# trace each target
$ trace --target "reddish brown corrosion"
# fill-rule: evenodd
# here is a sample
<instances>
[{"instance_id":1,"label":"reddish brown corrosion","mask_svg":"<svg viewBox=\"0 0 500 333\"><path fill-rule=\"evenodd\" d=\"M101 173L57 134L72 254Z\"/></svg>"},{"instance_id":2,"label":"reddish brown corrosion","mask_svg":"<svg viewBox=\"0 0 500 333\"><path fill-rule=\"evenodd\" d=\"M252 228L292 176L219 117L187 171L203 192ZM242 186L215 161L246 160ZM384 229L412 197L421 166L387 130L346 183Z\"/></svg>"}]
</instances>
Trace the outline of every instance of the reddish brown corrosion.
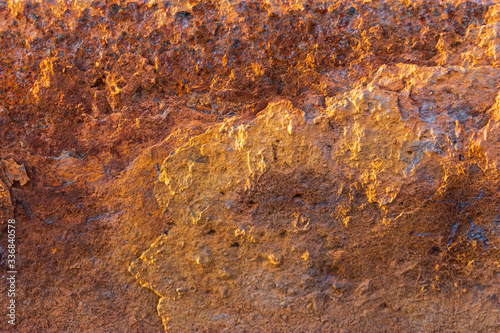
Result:
<instances>
[{"instance_id":1,"label":"reddish brown corrosion","mask_svg":"<svg viewBox=\"0 0 500 333\"><path fill-rule=\"evenodd\" d=\"M487 1L135 1L0 1L0 210L2 226L0 270L5 271L6 218L16 217L19 260L17 325L14 330L1 318L0 331L37 332L158 332L170 327L170 331L312 331L499 331L500 266L498 204L499 114L498 107L500 44L499 36L500 8ZM167 156L184 161L176 151L190 142L198 143L209 128L231 121L231 126L260 126L256 116L266 115L284 100L290 109L304 111L303 121L308 124L320 116L317 127L302 127L304 140L323 148L319 165L285 171L271 168L258 179L264 183L251 189L234 188L232 211L220 203L230 194L221 191L214 201L227 223L219 229L201 219L199 229L180 228L182 215L160 201L170 199L157 183ZM261 239L245 230L264 250L247 266L235 261L233 271L243 276L263 262L271 262L270 278L295 279L286 273L293 259L304 264L293 271L303 273L296 282L302 289L274 285L285 302L304 294L304 308L264 313L250 312L249 303L235 301L236 287L213 285L205 291L214 308L241 306L238 314L226 311L231 320L193 321L189 307L197 302L200 290L179 289L173 312L157 311L158 296L141 286L127 270L163 234L228 245L232 254L252 246L219 234L225 227L234 237L233 222L244 218L255 223L267 216L292 222ZM331 209L332 229L315 230L311 212L324 200ZM286 245L297 230L307 230L304 244L312 244L294 259L287 258ZM397 121L381 128L372 111L381 102L381 110L398 109ZM280 151L299 151L269 140L269 165L280 162ZM194 259L174 258L197 274L209 255L204 252ZM233 281L230 272L207 272L205 278ZM335 165L335 175L324 173L322 158L330 157ZM415 139L425 143L418 147L401 142L400 137ZM146 286L161 295L147 278L134 274ZM358 128L364 129L367 140L355 140ZM187 156L185 160L213 161L203 156ZM185 202L196 199L199 193L186 193ZM0 290L1 305L7 299L4 285ZM395 171L413 175L394 180ZM223 174L243 175L230 167ZM428 308L421 314L413 303ZM182 319L169 323L169 316ZM354 118L355 111L367 116Z\"/></svg>"}]
</instances>

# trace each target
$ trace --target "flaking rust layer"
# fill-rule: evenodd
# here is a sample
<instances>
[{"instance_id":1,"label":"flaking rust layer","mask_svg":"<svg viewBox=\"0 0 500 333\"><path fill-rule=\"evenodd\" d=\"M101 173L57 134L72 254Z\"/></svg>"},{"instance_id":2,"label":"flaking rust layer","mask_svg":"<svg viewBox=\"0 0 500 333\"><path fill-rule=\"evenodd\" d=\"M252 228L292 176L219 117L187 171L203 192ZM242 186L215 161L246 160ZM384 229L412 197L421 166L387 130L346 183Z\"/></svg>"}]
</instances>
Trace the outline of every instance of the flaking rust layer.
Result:
<instances>
[{"instance_id":1,"label":"flaking rust layer","mask_svg":"<svg viewBox=\"0 0 500 333\"><path fill-rule=\"evenodd\" d=\"M130 271L142 284L160 296L158 310L167 331L322 331L360 331L406 327L407 331L422 332L446 323L448 329L458 331L494 331L500 328L498 307L494 306L499 286L498 194L499 130L497 99L500 74L496 67L420 67L412 65L381 66L371 82L359 84L341 96L328 99L326 108L312 118L286 101L272 103L252 121L238 126L230 119L189 140L164 161L154 193L162 209L170 212L175 225L130 266ZM454 315L470 311L477 313L475 317Z\"/></svg>"},{"instance_id":2,"label":"flaking rust layer","mask_svg":"<svg viewBox=\"0 0 500 333\"><path fill-rule=\"evenodd\" d=\"M7 272L6 220L15 217L18 278L16 282L16 327L0 319L0 332L231 332L500 332L499 201L499 111L500 7L492 1L337 1L287 0L281 1L109 0L0 1L0 271ZM6 283L0 284L0 305L9 302Z\"/></svg>"}]
</instances>

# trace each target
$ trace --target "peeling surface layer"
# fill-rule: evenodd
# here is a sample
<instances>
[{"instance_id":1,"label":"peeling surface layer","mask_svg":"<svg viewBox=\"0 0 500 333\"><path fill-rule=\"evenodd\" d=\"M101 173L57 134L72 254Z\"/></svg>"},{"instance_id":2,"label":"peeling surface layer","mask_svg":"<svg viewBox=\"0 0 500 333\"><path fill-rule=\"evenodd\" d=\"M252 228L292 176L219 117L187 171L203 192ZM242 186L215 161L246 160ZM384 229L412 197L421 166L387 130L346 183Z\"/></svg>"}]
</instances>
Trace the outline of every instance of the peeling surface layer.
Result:
<instances>
[{"instance_id":1,"label":"peeling surface layer","mask_svg":"<svg viewBox=\"0 0 500 333\"><path fill-rule=\"evenodd\" d=\"M500 6L493 1L446 1L174 0L0 1L0 271L6 272L8 255L7 220L15 218L18 277L16 281L16 327L0 319L0 332L385 332L499 332L500 304L499 202L500 124ZM0 284L0 304L8 304L7 283Z\"/></svg>"}]
</instances>

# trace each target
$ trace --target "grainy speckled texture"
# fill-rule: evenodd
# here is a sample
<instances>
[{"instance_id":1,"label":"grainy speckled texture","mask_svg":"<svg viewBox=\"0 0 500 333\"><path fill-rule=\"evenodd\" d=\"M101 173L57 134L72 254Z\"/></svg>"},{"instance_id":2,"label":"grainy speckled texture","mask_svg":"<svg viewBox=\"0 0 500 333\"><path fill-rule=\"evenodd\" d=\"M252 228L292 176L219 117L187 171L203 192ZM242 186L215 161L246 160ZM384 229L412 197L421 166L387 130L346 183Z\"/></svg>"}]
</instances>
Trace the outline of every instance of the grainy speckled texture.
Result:
<instances>
[{"instance_id":1,"label":"grainy speckled texture","mask_svg":"<svg viewBox=\"0 0 500 333\"><path fill-rule=\"evenodd\" d=\"M285 332L472 331L498 332L500 312L499 195L500 124L499 98L500 8L488 2L384 1L365 2L285 1L0 1L0 158L1 270L5 272L6 218L13 215L17 219L18 263L18 324L14 330L0 319L0 332L160 332L171 326L171 331ZM0 287L0 304L6 304L6 283Z\"/></svg>"}]
</instances>

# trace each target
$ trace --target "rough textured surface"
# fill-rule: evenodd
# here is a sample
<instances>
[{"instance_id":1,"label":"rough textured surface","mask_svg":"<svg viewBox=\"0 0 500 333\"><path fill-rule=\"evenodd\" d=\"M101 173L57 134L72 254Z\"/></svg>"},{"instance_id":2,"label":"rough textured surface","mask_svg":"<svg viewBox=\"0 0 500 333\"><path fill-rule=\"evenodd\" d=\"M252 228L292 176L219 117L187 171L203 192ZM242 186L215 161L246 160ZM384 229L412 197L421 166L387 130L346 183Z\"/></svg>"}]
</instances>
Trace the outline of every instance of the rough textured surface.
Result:
<instances>
[{"instance_id":1,"label":"rough textured surface","mask_svg":"<svg viewBox=\"0 0 500 333\"><path fill-rule=\"evenodd\" d=\"M12 199L10 193L10 189L14 184L14 182L18 182L21 186L26 184L29 180L25 170L24 166L18 164L11 158L7 160L0 160L0 218L4 221L14 218L14 208L12 204Z\"/></svg>"},{"instance_id":2,"label":"rough textured surface","mask_svg":"<svg viewBox=\"0 0 500 333\"><path fill-rule=\"evenodd\" d=\"M6 272L6 219L16 218L18 250L17 325L14 329L2 317L1 332L176 332L202 331L257 332L500 331L499 176L500 143L499 54L500 7L489 2L381 1L366 2L286 1L0 1L0 269ZM0 304L6 304L6 283L0 287Z\"/></svg>"},{"instance_id":3,"label":"rough textured surface","mask_svg":"<svg viewBox=\"0 0 500 333\"><path fill-rule=\"evenodd\" d=\"M456 113L442 114L453 108L447 94L460 94L464 101L482 95L486 106L493 105L498 78L494 70L433 69L403 66L391 69L383 67L366 87L361 85L339 98L330 100L324 113L309 120L289 103L270 104L255 120L245 125L235 126L233 118L192 139L164 161L155 192L160 205L171 212L175 225L166 235L162 235L129 269L141 282L160 296L158 310L168 331L197 330L269 330L269 320L277 331L368 330L371 325L363 320L353 323L350 316L338 316L345 313L374 320L391 331L403 326L419 333L444 322L450 330L499 330L498 311L484 306L499 288L498 279L491 281L498 269L498 238L495 234L499 202L496 147L479 152L480 142L493 128L486 125L494 110L486 112L482 127L466 121L479 109L458 107ZM434 91L434 112L423 113L397 105L407 94L423 87ZM486 88L471 89L472 77L481 77ZM451 311L476 313L476 317L458 316L449 321ZM454 82L434 84L452 73L463 89ZM471 285L479 289L466 292Z\"/></svg>"}]
</instances>

